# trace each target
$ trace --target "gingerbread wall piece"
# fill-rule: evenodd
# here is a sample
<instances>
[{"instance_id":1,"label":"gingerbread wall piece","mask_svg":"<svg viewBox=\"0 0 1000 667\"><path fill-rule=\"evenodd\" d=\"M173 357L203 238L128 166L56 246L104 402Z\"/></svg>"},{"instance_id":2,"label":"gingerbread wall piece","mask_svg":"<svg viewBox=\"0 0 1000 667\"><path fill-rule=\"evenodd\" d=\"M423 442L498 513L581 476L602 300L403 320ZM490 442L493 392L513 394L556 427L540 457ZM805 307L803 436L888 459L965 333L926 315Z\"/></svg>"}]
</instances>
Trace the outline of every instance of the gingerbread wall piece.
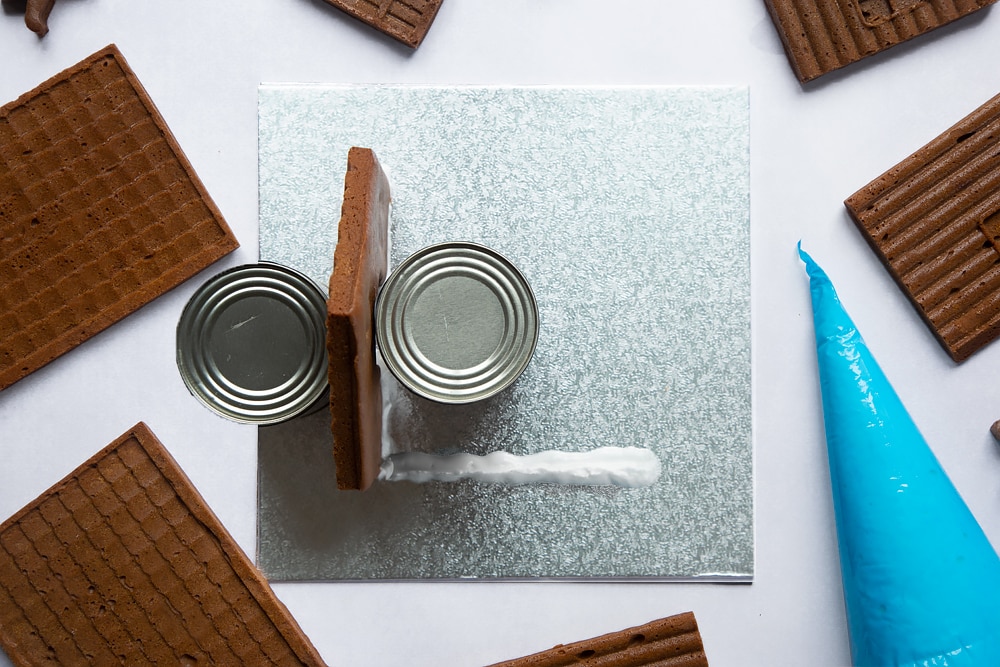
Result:
<instances>
[{"instance_id":1,"label":"gingerbread wall piece","mask_svg":"<svg viewBox=\"0 0 1000 667\"><path fill-rule=\"evenodd\" d=\"M997 0L765 0L795 74L801 82L806 82L942 26L991 4Z\"/></svg>"},{"instance_id":2,"label":"gingerbread wall piece","mask_svg":"<svg viewBox=\"0 0 1000 667\"><path fill-rule=\"evenodd\" d=\"M548 650L517 659L497 663L490 667L585 667L589 665L605 667L634 667L662 665L672 667L709 667L698 626L693 613L688 612L658 620L639 626L566 645L558 645Z\"/></svg>"},{"instance_id":3,"label":"gingerbread wall piece","mask_svg":"<svg viewBox=\"0 0 1000 667\"><path fill-rule=\"evenodd\" d=\"M329 290L327 328L330 398L337 484L340 489L366 490L378 477L381 461L382 405L379 370L375 361L375 342L373 312L376 296L387 272L388 219L390 198L389 183L372 149L354 147L349 150L342 212Z\"/></svg>"},{"instance_id":4,"label":"gingerbread wall piece","mask_svg":"<svg viewBox=\"0 0 1000 667\"><path fill-rule=\"evenodd\" d=\"M324 0L329 4L338 8L408 46L416 49L425 37L438 11L443 0Z\"/></svg>"},{"instance_id":5,"label":"gingerbread wall piece","mask_svg":"<svg viewBox=\"0 0 1000 667\"><path fill-rule=\"evenodd\" d=\"M112 44L0 109L0 391L188 279L239 245L151 100L117 48Z\"/></svg>"},{"instance_id":6,"label":"gingerbread wall piece","mask_svg":"<svg viewBox=\"0 0 1000 667\"><path fill-rule=\"evenodd\" d=\"M323 665L322 659L264 579L209 508L165 448L145 425L140 422L0 526L0 645L15 665L52 664L144 664Z\"/></svg>"},{"instance_id":7,"label":"gingerbread wall piece","mask_svg":"<svg viewBox=\"0 0 1000 667\"><path fill-rule=\"evenodd\" d=\"M1000 150L1000 94L847 199L845 205L857 227L953 359L962 361L1000 335Z\"/></svg>"}]
</instances>

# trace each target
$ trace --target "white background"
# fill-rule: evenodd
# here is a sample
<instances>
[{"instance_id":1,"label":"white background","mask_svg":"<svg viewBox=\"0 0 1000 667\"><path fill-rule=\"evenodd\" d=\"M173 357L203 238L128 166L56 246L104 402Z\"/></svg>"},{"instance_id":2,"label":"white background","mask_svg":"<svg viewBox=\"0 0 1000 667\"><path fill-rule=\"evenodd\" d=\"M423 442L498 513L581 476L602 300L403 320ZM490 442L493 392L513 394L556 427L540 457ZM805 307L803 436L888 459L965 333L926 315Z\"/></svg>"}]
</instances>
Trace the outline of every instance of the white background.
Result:
<instances>
[{"instance_id":1,"label":"white background","mask_svg":"<svg viewBox=\"0 0 1000 667\"><path fill-rule=\"evenodd\" d=\"M252 555L255 542L255 429L216 418L187 394L174 366L174 327L187 297L208 276L226 267L257 260L256 101L259 82L586 84L748 84L751 98L752 246L757 572L754 584L456 583L284 584L273 587L331 665L482 665L689 610L696 612L712 667L846 665L849 661L806 280L794 250L799 238L831 275L846 305L932 447L995 545L1000 543L1000 454L987 429L999 415L1000 341L958 367L949 360L848 220L842 200L1000 91L1000 11L987 10L803 87L796 81L761 0L681 2L674 0L446 0L424 44L414 53L316 0L59 0L52 13L49 34L40 40L23 25L23 16L5 3L0 18L0 101L7 102L112 41L118 43L238 237L241 249L179 288L0 394L0 518L10 515L140 419L164 442L238 542Z\"/></svg>"}]
</instances>

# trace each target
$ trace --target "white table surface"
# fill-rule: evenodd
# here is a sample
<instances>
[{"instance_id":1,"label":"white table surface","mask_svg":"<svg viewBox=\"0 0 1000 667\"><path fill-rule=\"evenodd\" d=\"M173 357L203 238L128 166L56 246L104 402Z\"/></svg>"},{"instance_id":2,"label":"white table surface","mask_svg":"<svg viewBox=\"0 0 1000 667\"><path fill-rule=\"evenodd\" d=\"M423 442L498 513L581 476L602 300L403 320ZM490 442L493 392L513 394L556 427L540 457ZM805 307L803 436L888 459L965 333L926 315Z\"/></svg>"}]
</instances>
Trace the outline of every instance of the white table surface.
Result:
<instances>
[{"instance_id":1,"label":"white table surface","mask_svg":"<svg viewBox=\"0 0 1000 667\"><path fill-rule=\"evenodd\" d=\"M12 514L137 421L145 421L164 442L236 540L252 555L255 543L256 428L232 424L203 409L184 389L174 363L174 328L185 301L208 274L257 259L256 98L260 82L584 84L748 84L751 97L753 339L756 501L756 574L754 584L420 583L280 584L274 588L330 665L482 665L689 610L696 612L712 667L848 665L849 657L806 280L794 250L799 239L827 269L866 339L942 463L994 544L1000 544L1000 451L987 430L1000 415L1000 342L959 366L950 361L849 221L842 200L1000 91L1000 12L985 11L803 87L796 81L761 0L670 3L664 0L446 0L424 44L414 53L316 0L59 0L51 14L49 35L40 40L26 28L13 2L0 12L0 101L7 102L112 41L119 44L242 244L237 253L0 394L0 518Z\"/></svg>"}]
</instances>

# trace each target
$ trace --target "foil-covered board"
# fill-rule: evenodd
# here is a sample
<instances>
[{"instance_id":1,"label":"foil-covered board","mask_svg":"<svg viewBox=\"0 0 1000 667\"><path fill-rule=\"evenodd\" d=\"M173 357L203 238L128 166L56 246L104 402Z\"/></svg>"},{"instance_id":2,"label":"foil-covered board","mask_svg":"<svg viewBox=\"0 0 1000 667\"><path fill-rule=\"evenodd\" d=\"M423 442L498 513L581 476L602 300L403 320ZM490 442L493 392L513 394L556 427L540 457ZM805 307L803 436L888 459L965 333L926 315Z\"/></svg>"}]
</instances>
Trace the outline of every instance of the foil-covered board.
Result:
<instances>
[{"instance_id":1,"label":"foil-covered board","mask_svg":"<svg viewBox=\"0 0 1000 667\"><path fill-rule=\"evenodd\" d=\"M471 241L494 248L515 263L530 283L539 305L539 338L534 357L518 382L497 397L467 405L441 405L409 394L384 371L382 384L391 401L386 432L395 450L482 454L502 449L521 455L551 449L581 451L607 445L649 447L663 464L657 483L645 488L381 481L365 492L336 490L329 419L325 411L259 429L258 565L271 580L471 579L546 578L748 581L754 566L749 237L749 95L744 87L588 87L400 86L268 84L259 89L260 258L285 264L324 284L329 279L340 213L347 153L351 145L374 148L392 184L390 269L421 247L445 241Z\"/></svg>"}]
</instances>

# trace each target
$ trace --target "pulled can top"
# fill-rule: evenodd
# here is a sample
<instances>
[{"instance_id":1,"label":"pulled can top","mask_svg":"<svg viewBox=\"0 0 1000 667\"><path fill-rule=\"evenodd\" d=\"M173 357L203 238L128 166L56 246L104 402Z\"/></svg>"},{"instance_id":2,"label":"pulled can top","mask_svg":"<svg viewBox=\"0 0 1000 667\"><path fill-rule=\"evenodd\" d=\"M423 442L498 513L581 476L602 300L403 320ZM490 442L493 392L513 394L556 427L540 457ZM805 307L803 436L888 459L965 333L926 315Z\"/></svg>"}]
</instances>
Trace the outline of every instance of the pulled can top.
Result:
<instances>
[{"instance_id":1,"label":"pulled can top","mask_svg":"<svg viewBox=\"0 0 1000 667\"><path fill-rule=\"evenodd\" d=\"M401 383L416 394L443 403L468 403L492 396L511 385L526 368L534 351L538 335L538 313L535 298L525 278L511 262L492 249L471 242L450 242L425 247L407 258L389 276L380 291L375 308L376 339L384 363Z\"/></svg>"},{"instance_id":2,"label":"pulled can top","mask_svg":"<svg viewBox=\"0 0 1000 667\"><path fill-rule=\"evenodd\" d=\"M270 424L282 422L307 411L324 398L328 387L325 335L326 298L321 288L301 273L277 264L263 262L233 268L214 276L194 293L181 315L177 329L177 366L190 392L210 409L227 418L241 423Z\"/></svg>"}]
</instances>

